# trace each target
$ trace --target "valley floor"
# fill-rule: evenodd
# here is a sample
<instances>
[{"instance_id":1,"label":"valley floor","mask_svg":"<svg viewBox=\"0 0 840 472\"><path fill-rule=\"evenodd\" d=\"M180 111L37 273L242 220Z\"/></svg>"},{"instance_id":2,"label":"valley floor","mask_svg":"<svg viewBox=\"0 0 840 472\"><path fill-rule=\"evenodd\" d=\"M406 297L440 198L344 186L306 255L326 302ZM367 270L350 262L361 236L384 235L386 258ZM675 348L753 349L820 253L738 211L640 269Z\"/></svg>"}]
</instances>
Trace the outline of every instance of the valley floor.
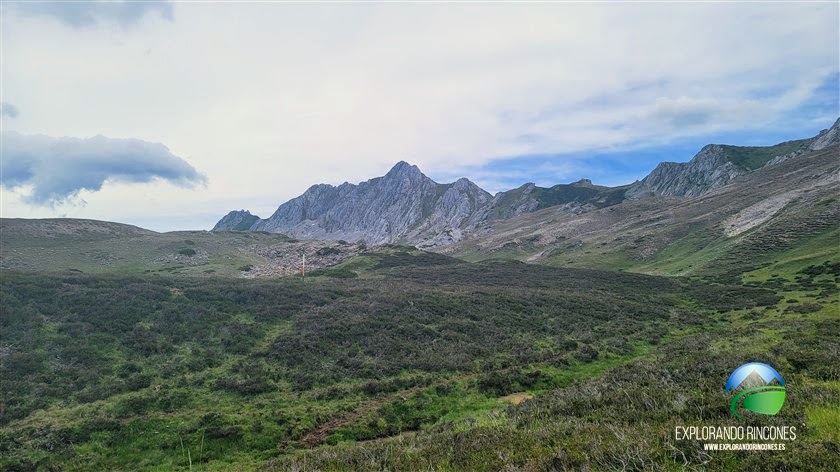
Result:
<instances>
[{"instance_id":1,"label":"valley floor","mask_svg":"<svg viewBox=\"0 0 840 472\"><path fill-rule=\"evenodd\" d=\"M827 263L778 273L752 274L747 283L555 268L508 262L465 263L438 255L395 251L367 262L365 276L344 280L341 270L308 279L255 280L123 275L48 275L5 271L2 278L2 361L3 397L0 406L0 470L684 470L831 470L840 458L840 371L838 264ZM749 360L773 364L786 379L787 401L778 416L747 415L743 421L732 417L724 384L731 370ZM704 452L702 441L675 441L675 425L795 425L798 437L783 452Z\"/></svg>"}]
</instances>

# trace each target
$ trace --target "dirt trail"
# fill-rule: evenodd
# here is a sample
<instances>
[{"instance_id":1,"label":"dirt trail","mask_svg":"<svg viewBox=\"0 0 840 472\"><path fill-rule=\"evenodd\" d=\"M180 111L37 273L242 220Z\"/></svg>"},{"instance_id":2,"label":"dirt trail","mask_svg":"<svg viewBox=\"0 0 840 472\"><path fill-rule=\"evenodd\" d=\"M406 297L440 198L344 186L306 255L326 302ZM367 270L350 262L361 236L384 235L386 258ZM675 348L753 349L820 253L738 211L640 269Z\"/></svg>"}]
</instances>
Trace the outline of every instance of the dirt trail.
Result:
<instances>
[{"instance_id":1,"label":"dirt trail","mask_svg":"<svg viewBox=\"0 0 840 472\"><path fill-rule=\"evenodd\" d=\"M471 379L476 379L483 373L478 372L442 378L428 385L419 385L381 397L364 401L356 409L344 412L319 425L304 436L300 441L304 447L310 448L320 445L325 440L327 436L341 427L372 411L383 404L401 397L405 399L414 393L422 389L429 388L449 383L463 381ZM513 394L498 398L502 403L518 404L534 397L524 392ZM517 366L513 366L503 369L499 372L531 366L552 365L556 360L547 360L542 362Z\"/></svg>"},{"instance_id":2,"label":"dirt trail","mask_svg":"<svg viewBox=\"0 0 840 472\"><path fill-rule=\"evenodd\" d=\"M378 398L365 401L356 409L344 412L319 425L304 436L300 441L304 447L310 448L320 445L325 440L327 436L341 427L370 412L383 404L394 400L400 397L404 399L421 389L430 388L448 383L478 378L482 373L469 373L441 379L428 385L419 385ZM530 394L521 392L499 398L500 401L516 405L534 397ZM528 365L536 366L552 364L552 360ZM513 366L508 369L521 368L525 366Z\"/></svg>"},{"instance_id":3,"label":"dirt trail","mask_svg":"<svg viewBox=\"0 0 840 472\"><path fill-rule=\"evenodd\" d=\"M413 387L390 394L386 396L365 401L356 409L344 412L321 424L307 434L301 439L301 443L306 447L311 448L321 444L326 438L330 434L339 428L372 411L376 408L385 403L395 400L400 397L405 398L426 386L418 386Z\"/></svg>"},{"instance_id":4,"label":"dirt trail","mask_svg":"<svg viewBox=\"0 0 840 472\"><path fill-rule=\"evenodd\" d=\"M422 389L429 388L448 383L462 381L478 377L481 374L475 373L471 373L441 379L428 385L419 385L392 393L383 397L371 399L363 402L360 406L353 410L344 412L319 425L314 429L307 433L300 441L305 447L311 448L320 445L327 436L341 427L370 412L381 405L399 398L407 399L411 395Z\"/></svg>"}]
</instances>

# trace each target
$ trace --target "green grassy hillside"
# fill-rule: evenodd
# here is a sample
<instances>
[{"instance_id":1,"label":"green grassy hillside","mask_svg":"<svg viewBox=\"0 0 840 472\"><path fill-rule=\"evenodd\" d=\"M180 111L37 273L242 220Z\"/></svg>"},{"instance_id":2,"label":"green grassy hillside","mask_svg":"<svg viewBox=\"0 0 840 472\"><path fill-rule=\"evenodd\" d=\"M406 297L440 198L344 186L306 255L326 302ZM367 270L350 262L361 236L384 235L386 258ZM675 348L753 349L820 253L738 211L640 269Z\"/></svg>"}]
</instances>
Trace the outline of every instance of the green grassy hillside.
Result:
<instances>
[{"instance_id":1,"label":"green grassy hillside","mask_svg":"<svg viewBox=\"0 0 840 472\"><path fill-rule=\"evenodd\" d=\"M806 150L808 146L813 141L813 137L808 139L796 140L781 143L771 146L752 147L750 146L735 146L725 145L721 146L724 151L724 158L736 165L745 169L754 170L766 165L769 161L778 156L784 156L789 154Z\"/></svg>"},{"instance_id":2,"label":"green grassy hillside","mask_svg":"<svg viewBox=\"0 0 840 472\"><path fill-rule=\"evenodd\" d=\"M185 231L158 233L123 224L99 221L71 219L28 220L24 219L0 219L0 233L3 243L0 247L0 269L47 273L80 274L164 274L195 277L238 277L281 276L295 274L300 270L301 252L306 252L308 265L312 270L337 264L359 253L364 247L341 241L299 241L281 234L261 232L225 232Z\"/></svg>"},{"instance_id":3,"label":"green grassy hillside","mask_svg":"<svg viewBox=\"0 0 840 472\"><path fill-rule=\"evenodd\" d=\"M727 186L697 198L654 198L626 201L610 207L578 214L550 208L495 224L494 229L439 250L443 253L472 261L492 259L510 259L562 267L577 267L631 271L648 274L717 277L740 277L741 273L764 269L772 271L777 266L790 270L825 261L840 262L840 232L836 223L840 217L840 162L837 158L838 147L803 155L743 176Z\"/></svg>"},{"instance_id":4,"label":"green grassy hillside","mask_svg":"<svg viewBox=\"0 0 840 472\"><path fill-rule=\"evenodd\" d=\"M837 324L837 269L833 266L811 266L791 280L756 281L753 286L716 284L705 281L499 262L472 264L393 246L383 253L367 254L361 277L259 280L138 275L49 275L4 271L0 286L3 304L0 370L4 393L0 407L0 467L4 470L137 470L362 470L379 469L498 470L504 467L617 469L627 462L643 469L680 469L684 462L711 469L750 470L751 456L725 452L706 459L695 443L671 445L667 433L675 422L727 421L728 410L720 391L727 374L744 360L764 360L781 368L792 387L792 400L779 421L805 425L793 452L773 457L771 464L812 464L815 471L829 463L805 462L807 453L830 458L838 393ZM511 399L528 400L510 407Z\"/></svg>"}]
</instances>

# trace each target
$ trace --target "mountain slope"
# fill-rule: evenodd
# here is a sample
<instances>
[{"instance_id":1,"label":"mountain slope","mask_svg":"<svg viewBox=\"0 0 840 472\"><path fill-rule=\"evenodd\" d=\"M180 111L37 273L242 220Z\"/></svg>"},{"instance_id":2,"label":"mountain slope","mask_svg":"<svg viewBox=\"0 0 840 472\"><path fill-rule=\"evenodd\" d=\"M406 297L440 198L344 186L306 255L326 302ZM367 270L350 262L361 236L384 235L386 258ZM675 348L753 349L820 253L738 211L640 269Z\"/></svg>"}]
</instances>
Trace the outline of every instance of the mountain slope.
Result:
<instances>
[{"instance_id":1,"label":"mountain slope","mask_svg":"<svg viewBox=\"0 0 840 472\"><path fill-rule=\"evenodd\" d=\"M658 197L624 201L620 204L578 215L572 215L557 208L550 208L495 223L493 227L439 251L473 260L504 257L554 265L625 269L655 273L678 274L723 274L742 271L784 260L787 252L809 247L809 252L797 255L803 263L824 262L818 258L837 259L836 249L837 221L840 216L840 188L838 181L840 147L833 145L821 150L808 152L736 178L729 184L696 198Z\"/></svg>"},{"instance_id":2,"label":"mountain slope","mask_svg":"<svg viewBox=\"0 0 840 472\"><path fill-rule=\"evenodd\" d=\"M396 253L379 256L369 278L244 280L143 275L53 275L4 272L0 282L3 394L0 398L0 470L350 470L524 470L616 470L637 459L638 470L681 470L690 459L698 470L763 470L771 462L772 470L832 470L836 428L824 418L836 411L838 351L837 276L803 272L780 291L693 279L554 267L507 262L466 263L440 256ZM790 385L801 385L794 404L783 409L774 421L803 426L792 448L763 456L724 451L704 456L701 442L671 440L675 425L732 421L722 389L731 370L749 359L782 367ZM264 237L276 235L233 233L207 237ZM666 448L682 452L678 458L661 452ZM631 449L624 437L639 443Z\"/></svg>"},{"instance_id":3,"label":"mountain slope","mask_svg":"<svg viewBox=\"0 0 840 472\"><path fill-rule=\"evenodd\" d=\"M10 218L3 218L0 227L0 235L5 243L14 240L50 239L91 240L101 240L124 237L148 236L158 234L153 231L130 225L121 223L94 220L62 218L34 219Z\"/></svg>"},{"instance_id":4,"label":"mountain slope","mask_svg":"<svg viewBox=\"0 0 840 472\"><path fill-rule=\"evenodd\" d=\"M489 204L476 217L477 222L508 219L526 213L553 206L564 205L570 210L583 211L594 208L600 208L621 202L624 198L624 193L627 187L609 187L593 185L589 179L583 179L570 184L559 184L548 188L537 186L533 183L527 183L515 189L497 193Z\"/></svg>"},{"instance_id":5,"label":"mountain slope","mask_svg":"<svg viewBox=\"0 0 840 472\"><path fill-rule=\"evenodd\" d=\"M840 118L829 129L823 130L815 137L785 142L770 146L737 146L713 144L705 146L687 163L662 162L646 177L630 186L626 195L630 198L637 198L654 195L695 197L727 184L737 177L765 166L774 164L809 151L821 150L840 143Z\"/></svg>"}]
</instances>

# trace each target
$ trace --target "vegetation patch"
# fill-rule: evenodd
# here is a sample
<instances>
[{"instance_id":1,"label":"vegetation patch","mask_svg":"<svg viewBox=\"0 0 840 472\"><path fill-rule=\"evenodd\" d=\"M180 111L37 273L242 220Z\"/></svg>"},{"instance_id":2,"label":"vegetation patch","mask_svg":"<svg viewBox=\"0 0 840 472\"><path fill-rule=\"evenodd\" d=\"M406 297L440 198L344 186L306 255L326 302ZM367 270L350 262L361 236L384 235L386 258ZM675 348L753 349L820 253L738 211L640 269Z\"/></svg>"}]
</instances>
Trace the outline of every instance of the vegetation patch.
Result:
<instances>
[{"instance_id":1,"label":"vegetation patch","mask_svg":"<svg viewBox=\"0 0 840 472\"><path fill-rule=\"evenodd\" d=\"M754 170L761 167L774 158L780 156L784 156L799 151L806 150L812 139L804 139L785 142L772 146L755 147L745 146L735 146L723 145L724 155L729 161L738 166L748 170Z\"/></svg>"}]
</instances>

